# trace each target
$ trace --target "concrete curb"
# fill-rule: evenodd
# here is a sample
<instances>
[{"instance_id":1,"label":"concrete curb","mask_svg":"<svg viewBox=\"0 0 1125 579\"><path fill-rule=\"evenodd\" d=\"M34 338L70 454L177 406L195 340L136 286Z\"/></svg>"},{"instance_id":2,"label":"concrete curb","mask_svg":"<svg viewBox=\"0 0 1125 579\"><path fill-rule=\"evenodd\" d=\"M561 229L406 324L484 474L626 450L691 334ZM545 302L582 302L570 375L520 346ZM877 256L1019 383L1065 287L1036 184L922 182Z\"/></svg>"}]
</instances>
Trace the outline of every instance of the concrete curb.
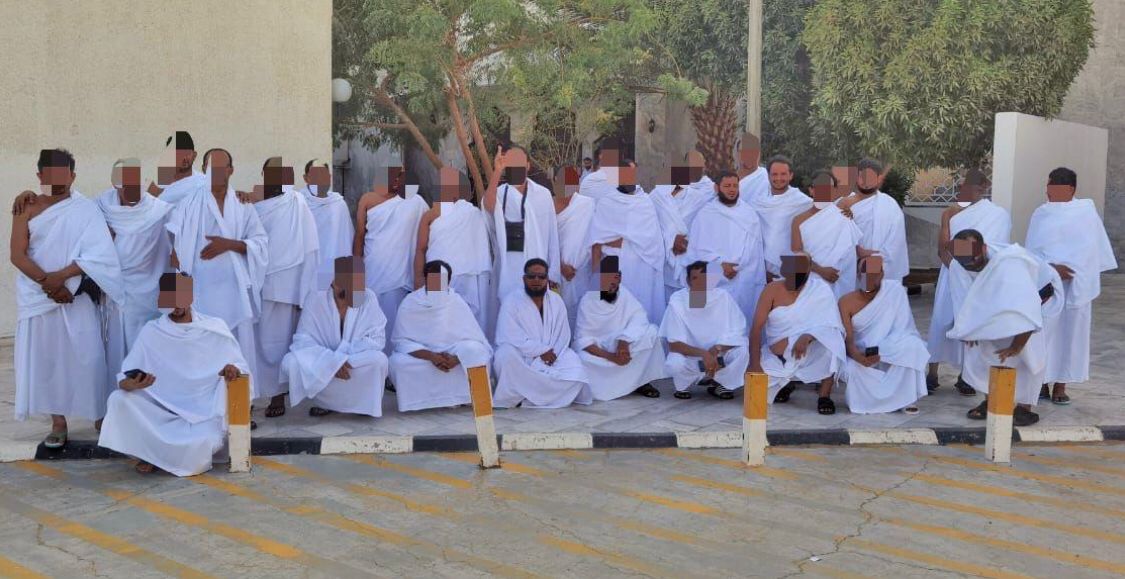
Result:
<instances>
[{"instance_id":1,"label":"concrete curb","mask_svg":"<svg viewBox=\"0 0 1125 579\"><path fill-rule=\"evenodd\" d=\"M608 433L511 433L497 436L499 447L505 451L672 448L741 448L741 432L718 432ZM294 438L290 439L252 438L251 453L258 456L308 454L387 454L421 452L466 452L478 450L475 434L455 435ZM923 445L984 444L985 428L946 427L936 428L794 430L768 430L767 437L770 446L818 445L852 445L919 444ZM1028 443L1082 443L1125 440L1125 425L1038 427L1015 427L1012 441ZM94 440L71 440L62 450L48 450L40 444L23 442L0 442L0 461L101 459L120 457L118 453L98 446Z\"/></svg>"}]
</instances>

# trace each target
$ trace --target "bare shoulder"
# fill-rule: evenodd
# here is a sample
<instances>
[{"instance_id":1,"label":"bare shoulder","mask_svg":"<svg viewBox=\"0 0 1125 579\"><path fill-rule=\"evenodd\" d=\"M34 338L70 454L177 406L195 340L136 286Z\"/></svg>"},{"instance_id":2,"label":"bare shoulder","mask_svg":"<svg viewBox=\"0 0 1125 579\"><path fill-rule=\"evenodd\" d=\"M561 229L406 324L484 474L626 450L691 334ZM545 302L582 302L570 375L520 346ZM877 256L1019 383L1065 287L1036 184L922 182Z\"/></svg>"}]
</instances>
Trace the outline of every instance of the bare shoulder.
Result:
<instances>
[{"instance_id":1,"label":"bare shoulder","mask_svg":"<svg viewBox=\"0 0 1125 579\"><path fill-rule=\"evenodd\" d=\"M793 222L794 225L798 226L817 212L815 208L809 208L809 209L801 213L794 217Z\"/></svg>"},{"instance_id":2,"label":"bare shoulder","mask_svg":"<svg viewBox=\"0 0 1125 579\"><path fill-rule=\"evenodd\" d=\"M948 221L955 215L961 211L961 207L955 204L946 208L942 213L942 221Z\"/></svg>"},{"instance_id":3,"label":"bare shoulder","mask_svg":"<svg viewBox=\"0 0 1125 579\"><path fill-rule=\"evenodd\" d=\"M839 308L842 314L850 316L862 308L860 292L857 290L844 295L839 301Z\"/></svg>"}]
</instances>

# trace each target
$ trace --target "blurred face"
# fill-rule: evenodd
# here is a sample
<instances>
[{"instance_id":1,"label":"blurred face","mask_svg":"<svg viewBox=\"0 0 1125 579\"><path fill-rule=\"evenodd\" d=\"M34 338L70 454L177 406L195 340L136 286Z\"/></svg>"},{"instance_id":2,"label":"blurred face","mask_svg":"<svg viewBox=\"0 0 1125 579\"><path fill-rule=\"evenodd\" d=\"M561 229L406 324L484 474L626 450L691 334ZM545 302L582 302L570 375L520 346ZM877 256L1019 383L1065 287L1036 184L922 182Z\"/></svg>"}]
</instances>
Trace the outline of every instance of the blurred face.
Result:
<instances>
[{"instance_id":1,"label":"blurred face","mask_svg":"<svg viewBox=\"0 0 1125 579\"><path fill-rule=\"evenodd\" d=\"M557 172L553 181L553 196L568 198L579 191L580 177L578 169L572 166L565 166L562 170Z\"/></svg>"},{"instance_id":2,"label":"blurred face","mask_svg":"<svg viewBox=\"0 0 1125 579\"><path fill-rule=\"evenodd\" d=\"M857 171L855 167L841 166L834 166L831 170L836 180L836 185L833 189L833 200L849 195L852 191L852 187L858 177Z\"/></svg>"},{"instance_id":3,"label":"blurred face","mask_svg":"<svg viewBox=\"0 0 1125 579\"><path fill-rule=\"evenodd\" d=\"M979 200L984 190L984 186L982 184L974 183L962 183L958 189L956 197L959 203L972 203Z\"/></svg>"},{"instance_id":4,"label":"blurred face","mask_svg":"<svg viewBox=\"0 0 1125 579\"><path fill-rule=\"evenodd\" d=\"M635 166L624 166L618 168L617 172L618 176L618 190L622 192L632 194L636 188L636 170Z\"/></svg>"},{"instance_id":5,"label":"blurred face","mask_svg":"<svg viewBox=\"0 0 1125 579\"><path fill-rule=\"evenodd\" d=\"M753 170L757 169L760 163L760 148L755 139L749 138L744 134L739 151L739 160L742 167L749 170Z\"/></svg>"},{"instance_id":6,"label":"blurred face","mask_svg":"<svg viewBox=\"0 0 1125 579\"><path fill-rule=\"evenodd\" d=\"M775 162L770 165L769 172L769 177L771 188L774 193L782 193L789 189L793 174L789 165L785 163Z\"/></svg>"},{"instance_id":7,"label":"blurred face","mask_svg":"<svg viewBox=\"0 0 1125 579\"><path fill-rule=\"evenodd\" d=\"M364 265L362 259L349 256L340 258L335 261L335 277L332 285L335 297L343 301L349 307L359 307L363 305L365 297L365 284Z\"/></svg>"},{"instance_id":8,"label":"blurred face","mask_svg":"<svg viewBox=\"0 0 1125 579\"><path fill-rule=\"evenodd\" d=\"M881 184L881 177L874 169L868 168L859 172L858 177L857 187L861 193L870 194L877 191Z\"/></svg>"},{"instance_id":9,"label":"blurred face","mask_svg":"<svg viewBox=\"0 0 1125 579\"><path fill-rule=\"evenodd\" d=\"M431 272L426 274L425 285L427 292L443 292L447 290L449 281L447 272L444 267L437 272Z\"/></svg>"},{"instance_id":10,"label":"blurred face","mask_svg":"<svg viewBox=\"0 0 1125 579\"><path fill-rule=\"evenodd\" d=\"M219 150L211 153L208 158L211 177L211 185L213 189L220 188L224 189L228 187L230 178L233 173L233 170L230 156L224 151Z\"/></svg>"},{"instance_id":11,"label":"blurred face","mask_svg":"<svg viewBox=\"0 0 1125 579\"><path fill-rule=\"evenodd\" d=\"M116 167L113 171L113 181L115 186L128 203L135 203L140 200L141 190L141 167Z\"/></svg>"},{"instance_id":12,"label":"blurred face","mask_svg":"<svg viewBox=\"0 0 1125 579\"><path fill-rule=\"evenodd\" d=\"M37 173L43 193L49 195L65 194L70 188L75 178L76 174L67 166L45 166L41 171Z\"/></svg>"},{"instance_id":13,"label":"blurred face","mask_svg":"<svg viewBox=\"0 0 1125 579\"><path fill-rule=\"evenodd\" d=\"M805 255L787 255L782 257L782 264L781 269L786 289L790 291L798 291L804 286L807 281L811 267L811 262L809 257Z\"/></svg>"},{"instance_id":14,"label":"blurred face","mask_svg":"<svg viewBox=\"0 0 1125 579\"><path fill-rule=\"evenodd\" d=\"M621 157L619 149L610 148L608 149L604 149L600 152L599 159L599 167L617 167L621 165Z\"/></svg>"},{"instance_id":15,"label":"blurred face","mask_svg":"<svg viewBox=\"0 0 1125 579\"><path fill-rule=\"evenodd\" d=\"M707 288L707 273L701 269L694 269L689 273L688 282L689 287L692 292L706 292Z\"/></svg>"},{"instance_id":16,"label":"blurred face","mask_svg":"<svg viewBox=\"0 0 1125 579\"><path fill-rule=\"evenodd\" d=\"M530 297L541 297L545 295L548 287L547 269L541 265L534 265L525 270L523 279L525 290Z\"/></svg>"},{"instance_id":17,"label":"blurred face","mask_svg":"<svg viewBox=\"0 0 1125 579\"><path fill-rule=\"evenodd\" d=\"M600 283L599 287L601 292L606 293L616 294L619 289L621 281L621 274L618 272L602 272L600 275Z\"/></svg>"},{"instance_id":18,"label":"blurred face","mask_svg":"<svg viewBox=\"0 0 1125 579\"><path fill-rule=\"evenodd\" d=\"M174 320L184 318L193 302L193 279L186 275L171 273L161 277L157 306L162 309L170 309L169 315Z\"/></svg>"},{"instance_id":19,"label":"blurred face","mask_svg":"<svg viewBox=\"0 0 1125 579\"><path fill-rule=\"evenodd\" d=\"M388 167L388 182L390 190L393 194L401 196L405 195L406 177L406 171L402 166Z\"/></svg>"},{"instance_id":20,"label":"blurred face","mask_svg":"<svg viewBox=\"0 0 1125 579\"><path fill-rule=\"evenodd\" d=\"M737 178L732 176L728 176L720 180L716 185L719 199L725 206L734 206L738 201L740 192L739 189L739 182Z\"/></svg>"},{"instance_id":21,"label":"blurred face","mask_svg":"<svg viewBox=\"0 0 1125 579\"><path fill-rule=\"evenodd\" d=\"M981 271L987 263L985 255L985 250L986 246L974 239L952 239L952 251L953 257L965 270L977 272Z\"/></svg>"},{"instance_id":22,"label":"blurred face","mask_svg":"<svg viewBox=\"0 0 1125 579\"><path fill-rule=\"evenodd\" d=\"M810 192L814 202L819 209L834 201L834 188L831 179L824 177L817 177L810 187Z\"/></svg>"},{"instance_id":23,"label":"blurred face","mask_svg":"<svg viewBox=\"0 0 1125 579\"><path fill-rule=\"evenodd\" d=\"M292 185L294 182L292 167L281 165L275 166L266 166L262 173L265 199L271 198L282 194L286 185Z\"/></svg>"},{"instance_id":24,"label":"blurred face","mask_svg":"<svg viewBox=\"0 0 1125 579\"><path fill-rule=\"evenodd\" d=\"M688 154L686 162L688 169L688 173L689 183L695 183L702 179L704 175L705 165L705 160L702 154L696 151L693 151Z\"/></svg>"},{"instance_id":25,"label":"blurred face","mask_svg":"<svg viewBox=\"0 0 1125 579\"><path fill-rule=\"evenodd\" d=\"M583 168L587 170L591 169L593 165L593 164L592 160L587 158L588 159L583 159L582 164Z\"/></svg>"},{"instance_id":26,"label":"blurred face","mask_svg":"<svg viewBox=\"0 0 1125 579\"><path fill-rule=\"evenodd\" d=\"M859 271L859 288L863 291L869 293L875 292L880 289L883 278L883 259L879 256L870 256L861 261Z\"/></svg>"},{"instance_id":27,"label":"blurred face","mask_svg":"<svg viewBox=\"0 0 1125 579\"><path fill-rule=\"evenodd\" d=\"M1073 199L1076 191L1075 187L1068 185L1047 185L1047 197L1049 202L1068 202Z\"/></svg>"},{"instance_id":28,"label":"blurred face","mask_svg":"<svg viewBox=\"0 0 1125 579\"><path fill-rule=\"evenodd\" d=\"M181 172L190 170L196 158L196 151L189 149L175 149L175 160L176 168L180 170Z\"/></svg>"},{"instance_id":29,"label":"blurred face","mask_svg":"<svg viewBox=\"0 0 1125 579\"><path fill-rule=\"evenodd\" d=\"M507 183L514 187L523 187L526 183L529 167L527 156L525 152L519 149L510 149L505 155L506 162L505 175Z\"/></svg>"},{"instance_id":30,"label":"blurred face","mask_svg":"<svg viewBox=\"0 0 1125 579\"><path fill-rule=\"evenodd\" d=\"M331 188L332 179L330 169L323 165L312 165L304 175L304 179L311 192L316 195L325 195Z\"/></svg>"},{"instance_id":31,"label":"blurred face","mask_svg":"<svg viewBox=\"0 0 1125 579\"><path fill-rule=\"evenodd\" d=\"M439 172L439 193L440 201L446 203L454 203L462 198L460 174L457 170L450 167L443 167Z\"/></svg>"}]
</instances>

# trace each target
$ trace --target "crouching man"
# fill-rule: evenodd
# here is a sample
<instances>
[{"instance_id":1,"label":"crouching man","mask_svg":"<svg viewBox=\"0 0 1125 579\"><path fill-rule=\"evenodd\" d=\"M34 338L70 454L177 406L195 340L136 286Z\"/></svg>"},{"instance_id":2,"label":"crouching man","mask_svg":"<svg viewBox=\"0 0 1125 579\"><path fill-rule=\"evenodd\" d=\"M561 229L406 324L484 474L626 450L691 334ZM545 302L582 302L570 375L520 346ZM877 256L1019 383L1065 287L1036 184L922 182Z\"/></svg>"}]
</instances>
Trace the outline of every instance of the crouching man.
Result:
<instances>
[{"instance_id":1,"label":"crouching man","mask_svg":"<svg viewBox=\"0 0 1125 579\"><path fill-rule=\"evenodd\" d=\"M192 311L193 281L186 274L164 273L159 282L158 307L172 312L146 324L139 333L134 345L125 358L117 378L120 389L111 394L99 441L100 446L138 458L137 471L145 475L159 468L177 476L191 476L210 470L213 456L223 448L227 424L227 396L226 383L249 370L238 343L222 319Z\"/></svg>"}]
</instances>

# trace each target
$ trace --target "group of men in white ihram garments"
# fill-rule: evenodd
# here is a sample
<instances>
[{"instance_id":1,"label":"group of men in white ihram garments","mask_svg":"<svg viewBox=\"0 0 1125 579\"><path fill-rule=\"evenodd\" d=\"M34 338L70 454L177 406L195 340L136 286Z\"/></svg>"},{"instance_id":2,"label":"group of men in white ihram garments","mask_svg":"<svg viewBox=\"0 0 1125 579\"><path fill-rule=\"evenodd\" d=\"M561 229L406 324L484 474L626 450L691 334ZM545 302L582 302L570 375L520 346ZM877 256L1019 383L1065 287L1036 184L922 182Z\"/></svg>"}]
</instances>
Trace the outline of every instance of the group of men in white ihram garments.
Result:
<instances>
[{"instance_id":1,"label":"group of men in white ihram garments","mask_svg":"<svg viewBox=\"0 0 1125 579\"><path fill-rule=\"evenodd\" d=\"M293 189L294 174L278 157L266 161L253 192L236 191L229 183L235 167L229 151L210 149L195 173L196 148L187 132L177 132L167 143L155 183L142 191L140 162L124 158L112 167L112 187L92 201L73 191L74 159L64 150L44 150L38 165L42 195L26 192L16 199L11 248L18 275L19 321L16 344L17 418L49 414L54 422L44 446L57 449L67 443L67 416L97 421L103 446L139 458L138 471L189 475L205 471L224 446L226 381L248 373L254 398L267 400L267 418L309 399L312 416L341 412L381 417L384 386L395 391L400 412L469 404L469 368L491 367L497 407L557 408L627 395L660 396L652 381L671 377L675 398L690 399L697 385L719 399L732 399L748 370L768 374L771 402L786 403L799 383L815 384L819 414L834 414L833 386L845 383L845 400L852 413L917 412L916 401L937 386L937 363L960 366L959 390L988 392L987 367L1001 363L1019 368L1017 424L1032 424L1039 392L1064 405L1066 384L1088 379L1091 302L1098 296L1100 272L1117 267L1103 227L1091 201L1074 198L1077 176L1062 167L1050 173L1047 202L1033 215L1026 248L1009 243L1010 217L982 196L988 183L971 171L943 221L938 250L943 262L928 346L916 329L901 279L909 272L904 217L895 200L878 190L887 170L872 160L815 174L808 195L792 187L792 164L780 156L759 167L759 140L743 135L738 172L707 177L703 155L692 151L651 194L636 185L635 166L610 145L599 150L597 169L582 175L567 166L539 182L530 179L527 153L516 146L497 153L479 207L473 204L465 174L443 168L433 206L408 191L401 167L382 173L358 203L354 228L345 199L331 190L329 166L314 159L304 166L305 190ZM61 341L69 356L51 359L36 353ZM984 418L983 403L968 416Z\"/></svg>"}]
</instances>

